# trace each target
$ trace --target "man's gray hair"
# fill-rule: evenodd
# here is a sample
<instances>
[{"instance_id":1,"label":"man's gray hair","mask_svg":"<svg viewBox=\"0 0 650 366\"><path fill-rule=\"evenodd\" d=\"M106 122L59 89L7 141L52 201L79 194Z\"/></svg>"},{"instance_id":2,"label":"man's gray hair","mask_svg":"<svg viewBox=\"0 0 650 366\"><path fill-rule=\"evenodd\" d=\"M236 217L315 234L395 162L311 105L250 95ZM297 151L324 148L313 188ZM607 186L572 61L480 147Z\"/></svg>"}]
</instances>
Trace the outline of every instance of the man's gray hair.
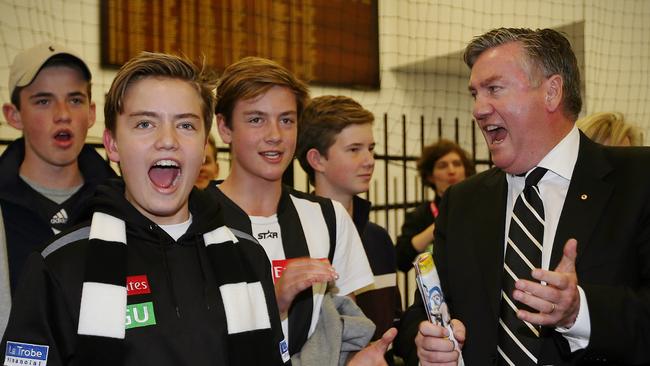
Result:
<instances>
[{"instance_id":1,"label":"man's gray hair","mask_svg":"<svg viewBox=\"0 0 650 366\"><path fill-rule=\"evenodd\" d=\"M571 119L576 120L581 110L582 104L580 89L580 74L576 57L567 38L559 32L552 29L540 29L534 30L526 28L497 28L474 38L467 46L463 55L464 61L471 69L479 56L486 50L513 42L519 42L522 46L529 59L523 60L530 68L531 81L537 81L535 71L541 72L545 78L555 75L561 75L563 82L563 96L562 105L565 115Z\"/></svg>"}]
</instances>

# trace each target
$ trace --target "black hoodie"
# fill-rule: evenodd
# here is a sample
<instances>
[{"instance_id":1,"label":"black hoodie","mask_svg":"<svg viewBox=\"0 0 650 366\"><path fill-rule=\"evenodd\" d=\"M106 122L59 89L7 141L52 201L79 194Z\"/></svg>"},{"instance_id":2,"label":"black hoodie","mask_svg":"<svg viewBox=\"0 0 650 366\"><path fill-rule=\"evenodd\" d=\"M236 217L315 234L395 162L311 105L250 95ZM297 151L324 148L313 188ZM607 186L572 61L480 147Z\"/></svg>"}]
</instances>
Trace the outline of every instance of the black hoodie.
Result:
<instances>
[{"instance_id":1,"label":"black hoodie","mask_svg":"<svg viewBox=\"0 0 650 366\"><path fill-rule=\"evenodd\" d=\"M165 231L142 215L125 200L123 182L113 181L108 185L99 187L90 207L123 219L126 223L127 253L127 289L138 294L130 294L127 298L128 307L150 303L149 308L155 315L155 323L127 329L123 347L125 365L281 365L280 343L283 339L268 261L260 246L238 236L233 253L239 258L208 258L202 235L224 225L219 208L204 197L204 193L195 189L190 196L190 210L193 220L187 232L175 242ZM56 237L46 249L30 257L25 274L16 294L8 326L0 350L3 360L5 356L7 341L49 346L48 366L80 364L77 347L77 332L81 296L87 261L89 224L84 224ZM265 307L270 316L271 328L254 336L256 344L246 344L246 350L235 342L242 334L229 334L223 302L215 275L224 271L220 268L215 271L215 263L223 263L224 267L243 258L250 272L244 274L247 278L256 277L263 287L266 303L258 305ZM139 314L127 313L127 322L143 321L142 306ZM237 272L226 275L236 277Z\"/></svg>"},{"instance_id":2,"label":"black hoodie","mask_svg":"<svg viewBox=\"0 0 650 366\"><path fill-rule=\"evenodd\" d=\"M57 204L33 189L19 177L19 170L25 156L25 143L23 138L19 138L10 144L0 158L0 202L7 244L9 273L12 295L15 290L24 265L30 253L39 248L54 236L53 228L59 231L67 229L76 223L80 214L88 201L93 195L97 185L107 179L116 177L115 173L106 161L89 145L85 145L78 156L78 166L84 178L84 186L63 203Z\"/></svg>"}]
</instances>

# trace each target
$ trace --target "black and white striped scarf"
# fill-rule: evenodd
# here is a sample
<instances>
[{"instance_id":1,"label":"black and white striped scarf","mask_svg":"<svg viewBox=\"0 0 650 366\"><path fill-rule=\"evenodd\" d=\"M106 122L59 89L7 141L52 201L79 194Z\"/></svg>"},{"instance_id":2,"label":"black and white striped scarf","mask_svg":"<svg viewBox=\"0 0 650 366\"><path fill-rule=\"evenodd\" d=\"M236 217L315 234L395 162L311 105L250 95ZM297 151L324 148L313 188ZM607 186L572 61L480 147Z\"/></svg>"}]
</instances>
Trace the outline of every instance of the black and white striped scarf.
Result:
<instances>
[{"instance_id":1,"label":"black and white striped scarf","mask_svg":"<svg viewBox=\"0 0 650 366\"><path fill-rule=\"evenodd\" d=\"M85 276L82 289L77 341L76 365L124 365L127 294L126 284L128 244L125 221L121 219L102 212L95 212L91 223ZM268 302L261 282L236 244L239 240L228 227L222 226L203 235L207 256L216 284L224 308L228 334L227 347L228 357L231 364L243 365L261 359L260 352L276 352L263 356L270 360L280 359L280 350L276 347L262 347L251 353L251 345L273 344L273 333L271 327L274 315Z\"/></svg>"}]
</instances>

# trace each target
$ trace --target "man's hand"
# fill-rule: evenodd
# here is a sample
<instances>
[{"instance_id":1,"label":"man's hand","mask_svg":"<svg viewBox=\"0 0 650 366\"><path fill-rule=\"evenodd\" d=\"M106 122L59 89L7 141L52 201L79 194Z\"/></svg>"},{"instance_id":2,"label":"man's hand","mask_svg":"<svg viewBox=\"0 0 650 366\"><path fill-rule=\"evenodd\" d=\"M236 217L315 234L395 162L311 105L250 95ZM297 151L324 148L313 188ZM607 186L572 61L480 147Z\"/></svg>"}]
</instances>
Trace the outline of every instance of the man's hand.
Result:
<instances>
[{"instance_id":1,"label":"man's hand","mask_svg":"<svg viewBox=\"0 0 650 366\"><path fill-rule=\"evenodd\" d=\"M449 333L447 329L441 326L435 325L428 321L424 321L420 323L418 334L415 339L415 343L417 348L417 355L421 366L438 365L443 365L456 366L460 355L458 351L454 349L454 343L449 338ZM456 319L451 319L451 325L455 338L458 342L461 350L464 343L466 330L464 324L460 321Z\"/></svg>"},{"instance_id":2,"label":"man's hand","mask_svg":"<svg viewBox=\"0 0 650 366\"><path fill-rule=\"evenodd\" d=\"M302 291L316 283L333 281L337 279L338 275L334 269L327 260L318 259L305 257L293 259L289 261L286 268L275 284L275 293L278 306L281 315L286 315L295 297Z\"/></svg>"},{"instance_id":3,"label":"man's hand","mask_svg":"<svg viewBox=\"0 0 650 366\"><path fill-rule=\"evenodd\" d=\"M388 348L397 334L397 328L391 328L382 335L382 338L370 344L357 353L351 358L350 358L346 364L348 366L387 366L384 356Z\"/></svg>"},{"instance_id":4,"label":"man's hand","mask_svg":"<svg viewBox=\"0 0 650 366\"><path fill-rule=\"evenodd\" d=\"M534 313L522 310L517 311L517 318L532 323L546 326L570 328L575 323L580 306L580 298L577 283L577 277L575 267L575 262L577 255L577 240L569 239L565 245L562 259L554 271L548 271L537 268L532 271L532 277L540 281L545 281L546 285L532 281L522 280L516 281L513 293L514 299L539 311L539 313Z\"/></svg>"}]
</instances>

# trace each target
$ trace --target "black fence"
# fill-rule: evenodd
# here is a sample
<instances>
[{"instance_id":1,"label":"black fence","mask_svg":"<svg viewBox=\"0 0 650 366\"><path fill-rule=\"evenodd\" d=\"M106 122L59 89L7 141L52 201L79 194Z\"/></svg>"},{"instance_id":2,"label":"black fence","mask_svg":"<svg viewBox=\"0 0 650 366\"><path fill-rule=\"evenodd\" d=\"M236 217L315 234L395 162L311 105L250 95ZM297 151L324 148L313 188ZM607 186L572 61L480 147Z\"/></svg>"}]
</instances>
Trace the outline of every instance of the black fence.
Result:
<instances>
[{"instance_id":1,"label":"black fence","mask_svg":"<svg viewBox=\"0 0 650 366\"><path fill-rule=\"evenodd\" d=\"M405 115L401 115L401 155L390 155L388 151L389 141L388 114L383 115L383 140L384 154L375 154L375 160L383 162L381 171L375 170L375 179L382 175L384 203L377 202L377 188L373 197L366 196L376 203L372 208L375 214L374 222L384 227L394 238L400 234L401 227L400 222L408 210L413 208L425 201L427 187L423 185L417 174L409 174L409 162L414 162L419 159L419 155L407 155L407 126L413 126L414 122L408 123ZM443 137L443 118L438 118L433 122L427 122L423 116L419 116L419 139L420 151L428 144L433 143ZM477 168L483 166L488 168L492 166L492 160L477 158L477 143L482 143L482 139L473 120L468 121L471 134L470 146L461 146L468 151ZM403 304L408 304L409 293L410 293L408 277L405 276L400 286L402 290ZM453 125L453 139L445 137L459 143L461 127L459 119L455 117ZM407 201L409 186L419 191L419 199L412 201ZM401 179L390 181L389 174L391 167L401 170ZM427 133L426 128L436 128L436 138L426 137L432 135ZM378 212L383 212L383 223L377 221ZM395 199L401 196L403 200L399 201ZM469 126L463 126L464 130ZM401 180L401 184L397 183Z\"/></svg>"}]
</instances>

